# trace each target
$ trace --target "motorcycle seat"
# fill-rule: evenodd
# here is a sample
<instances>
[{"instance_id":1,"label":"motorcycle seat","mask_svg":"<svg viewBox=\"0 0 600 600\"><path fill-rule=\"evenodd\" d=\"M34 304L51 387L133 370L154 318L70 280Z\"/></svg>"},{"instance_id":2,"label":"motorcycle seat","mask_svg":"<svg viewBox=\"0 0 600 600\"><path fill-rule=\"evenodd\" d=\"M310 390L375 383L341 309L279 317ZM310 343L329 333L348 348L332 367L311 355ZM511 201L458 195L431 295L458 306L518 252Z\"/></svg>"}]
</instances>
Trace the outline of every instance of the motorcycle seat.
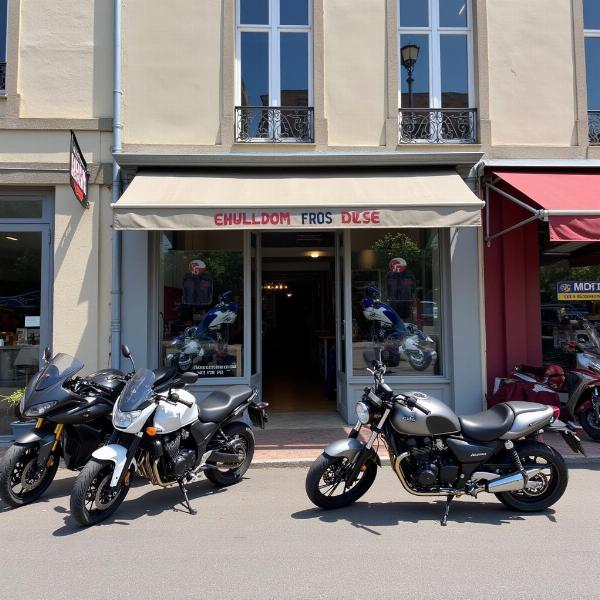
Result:
<instances>
[{"instance_id":1,"label":"motorcycle seat","mask_svg":"<svg viewBox=\"0 0 600 600\"><path fill-rule=\"evenodd\" d=\"M489 409L479 413L458 418L465 436L473 440L484 442L491 441L498 438L510 429L515 419L515 413L508 403L500 403ZM516 402L511 404L528 404L526 403Z\"/></svg>"},{"instance_id":2,"label":"motorcycle seat","mask_svg":"<svg viewBox=\"0 0 600 600\"><path fill-rule=\"evenodd\" d=\"M203 422L208 423L208 422L217 423L223 420L236 408L242 404L252 395L253 391L249 386L243 385L233 385L211 393L202 400L198 402L199 419Z\"/></svg>"},{"instance_id":3,"label":"motorcycle seat","mask_svg":"<svg viewBox=\"0 0 600 600\"><path fill-rule=\"evenodd\" d=\"M546 378L547 367L542 367L522 364L515 366L514 371L522 373L528 375L536 379L541 382Z\"/></svg>"},{"instance_id":4,"label":"motorcycle seat","mask_svg":"<svg viewBox=\"0 0 600 600\"><path fill-rule=\"evenodd\" d=\"M510 401L504 404L510 407L513 412L515 417L521 414L531 412L538 412L547 410L548 405L543 404L535 402L515 401Z\"/></svg>"}]
</instances>

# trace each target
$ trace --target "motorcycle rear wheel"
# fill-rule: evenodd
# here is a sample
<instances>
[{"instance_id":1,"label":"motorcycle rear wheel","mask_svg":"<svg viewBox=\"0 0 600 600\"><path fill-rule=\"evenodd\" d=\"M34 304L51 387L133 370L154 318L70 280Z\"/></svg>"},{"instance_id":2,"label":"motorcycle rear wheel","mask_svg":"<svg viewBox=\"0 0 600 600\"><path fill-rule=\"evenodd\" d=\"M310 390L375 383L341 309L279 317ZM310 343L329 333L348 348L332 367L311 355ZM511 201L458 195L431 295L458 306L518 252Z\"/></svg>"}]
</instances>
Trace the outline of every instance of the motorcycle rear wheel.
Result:
<instances>
[{"instance_id":1,"label":"motorcycle rear wheel","mask_svg":"<svg viewBox=\"0 0 600 600\"><path fill-rule=\"evenodd\" d=\"M596 441L600 441L600 422L597 420L594 409L591 409L584 412L579 415L580 424L586 433L589 437Z\"/></svg>"},{"instance_id":2,"label":"motorcycle rear wheel","mask_svg":"<svg viewBox=\"0 0 600 600\"><path fill-rule=\"evenodd\" d=\"M423 371L427 369L430 365L432 361L432 355L430 352L422 350L407 352L407 358L409 363L413 369L419 371Z\"/></svg>"},{"instance_id":3,"label":"motorcycle rear wheel","mask_svg":"<svg viewBox=\"0 0 600 600\"><path fill-rule=\"evenodd\" d=\"M347 488L345 478L349 475L353 465L347 457L330 457L324 453L314 461L309 470L306 478L305 487L308 497L316 506L326 509L335 509L347 506L361 498L368 490L374 482L377 472L377 464L372 460L367 461L358 478L351 487ZM343 482L344 486L341 494L333 496Z\"/></svg>"},{"instance_id":4,"label":"motorcycle rear wheel","mask_svg":"<svg viewBox=\"0 0 600 600\"><path fill-rule=\"evenodd\" d=\"M0 498L8 505L16 508L33 502L41 497L51 484L56 474L60 461L60 457L58 453L51 454L49 458L52 462L41 469L37 467L37 461L39 449L37 446L26 446L12 445L0 461Z\"/></svg>"},{"instance_id":5,"label":"motorcycle rear wheel","mask_svg":"<svg viewBox=\"0 0 600 600\"><path fill-rule=\"evenodd\" d=\"M243 423L236 423L226 429L226 436L238 451L244 452L244 458L241 464L233 468L229 468L225 465L219 469L208 469L205 473L206 477L214 484L220 487L232 485L239 482L250 466L253 458L255 443L254 435L251 428ZM210 463L210 456L208 460Z\"/></svg>"},{"instance_id":6,"label":"motorcycle rear wheel","mask_svg":"<svg viewBox=\"0 0 600 600\"><path fill-rule=\"evenodd\" d=\"M91 459L85 466L77 478L70 497L70 507L71 513L77 522L84 526L89 526L99 523L107 518L116 511L123 501L129 490L129 484L122 484L112 491L109 485L115 468L115 463Z\"/></svg>"},{"instance_id":7,"label":"motorcycle rear wheel","mask_svg":"<svg viewBox=\"0 0 600 600\"><path fill-rule=\"evenodd\" d=\"M525 512L535 512L545 510L558 501L565 492L568 482L568 469L562 456L554 449L544 444L537 442L526 442L516 446L517 451L524 468L527 469L544 467L544 471L530 480L538 486L534 489L528 489L511 492L504 492L495 494L498 499L509 508Z\"/></svg>"}]
</instances>

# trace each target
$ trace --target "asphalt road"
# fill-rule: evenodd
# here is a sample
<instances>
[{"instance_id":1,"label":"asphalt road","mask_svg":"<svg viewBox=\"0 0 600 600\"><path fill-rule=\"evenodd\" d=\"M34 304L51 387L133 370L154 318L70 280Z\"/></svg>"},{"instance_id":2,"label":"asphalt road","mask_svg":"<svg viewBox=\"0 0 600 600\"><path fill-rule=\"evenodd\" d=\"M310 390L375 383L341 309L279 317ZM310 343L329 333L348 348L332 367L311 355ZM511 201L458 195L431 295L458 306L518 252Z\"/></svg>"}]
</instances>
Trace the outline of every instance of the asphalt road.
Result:
<instances>
[{"instance_id":1,"label":"asphalt road","mask_svg":"<svg viewBox=\"0 0 600 600\"><path fill-rule=\"evenodd\" d=\"M481 495L479 499L456 500L446 529L438 525L444 502L407 496L389 468L384 468L363 500L348 509L325 513L311 506L304 492L305 468L252 469L243 483L219 491L205 480L192 486L191 496L199 514L193 517L181 510L177 488L159 489L146 484L134 487L118 512L105 524L87 529L78 528L68 514L68 495L74 479L72 473L61 470L46 499L15 511L0 507L0 599L141 598L214 599L218 598L297 599L413 598L510 599L598 598L600 522L597 509L600 486L600 465L570 468L571 481L564 498L545 514L526 515L508 512L493 496Z\"/></svg>"}]
</instances>

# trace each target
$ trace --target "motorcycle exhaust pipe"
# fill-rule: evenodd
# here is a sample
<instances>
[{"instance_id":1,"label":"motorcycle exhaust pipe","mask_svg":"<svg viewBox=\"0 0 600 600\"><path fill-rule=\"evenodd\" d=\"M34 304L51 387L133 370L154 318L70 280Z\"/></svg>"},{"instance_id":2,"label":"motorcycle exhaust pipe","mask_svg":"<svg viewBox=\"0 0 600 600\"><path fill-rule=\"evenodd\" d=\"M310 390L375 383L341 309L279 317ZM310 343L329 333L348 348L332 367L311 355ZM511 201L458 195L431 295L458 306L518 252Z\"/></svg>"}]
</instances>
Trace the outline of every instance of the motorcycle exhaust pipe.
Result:
<instances>
[{"instance_id":1,"label":"motorcycle exhaust pipe","mask_svg":"<svg viewBox=\"0 0 600 600\"><path fill-rule=\"evenodd\" d=\"M485 484L485 492L494 493L517 491L525 489L527 481L542 471L542 469L529 469L525 471L526 475L526 479L521 472L500 477L490 481Z\"/></svg>"}]
</instances>

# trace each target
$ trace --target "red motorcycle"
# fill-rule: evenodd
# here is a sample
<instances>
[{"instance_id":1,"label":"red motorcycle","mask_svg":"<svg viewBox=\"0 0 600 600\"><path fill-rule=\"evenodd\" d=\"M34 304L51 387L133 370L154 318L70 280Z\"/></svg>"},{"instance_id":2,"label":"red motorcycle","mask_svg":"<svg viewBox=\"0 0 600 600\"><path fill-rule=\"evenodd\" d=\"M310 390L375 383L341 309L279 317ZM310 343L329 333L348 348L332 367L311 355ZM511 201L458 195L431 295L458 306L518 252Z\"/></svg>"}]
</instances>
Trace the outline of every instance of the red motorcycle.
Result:
<instances>
[{"instance_id":1,"label":"red motorcycle","mask_svg":"<svg viewBox=\"0 0 600 600\"><path fill-rule=\"evenodd\" d=\"M517 365L512 372L513 382L506 382L505 386L521 382L528 383L535 398L529 399L560 407L560 419L573 421L578 419L582 427L589 437L596 441L600 441L600 338L596 330L585 318L579 317L576 322L575 340L568 342L568 348L575 353L576 367L566 372L558 365L549 365L545 367L536 367L528 365ZM566 393L568 397L566 404L560 404L559 393ZM539 394L543 394L548 401L539 398ZM509 389L504 389L503 394L511 393Z\"/></svg>"}]
</instances>

